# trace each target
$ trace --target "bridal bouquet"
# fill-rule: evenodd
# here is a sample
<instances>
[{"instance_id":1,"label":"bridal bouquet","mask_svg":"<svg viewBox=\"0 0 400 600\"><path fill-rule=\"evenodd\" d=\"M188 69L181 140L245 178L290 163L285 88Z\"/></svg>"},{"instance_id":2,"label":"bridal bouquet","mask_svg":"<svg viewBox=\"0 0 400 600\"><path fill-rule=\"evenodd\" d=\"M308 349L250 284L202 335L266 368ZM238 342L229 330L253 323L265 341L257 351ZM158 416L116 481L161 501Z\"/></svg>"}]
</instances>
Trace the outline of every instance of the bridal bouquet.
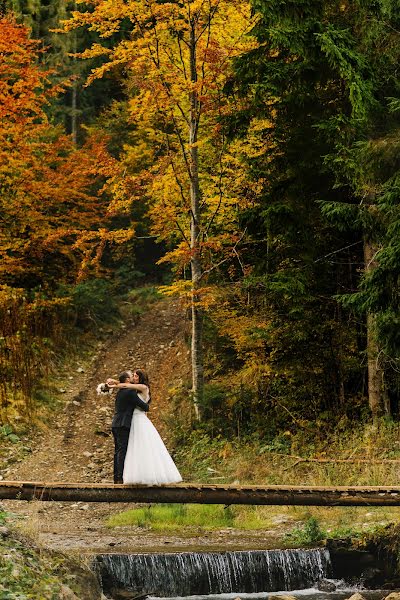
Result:
<instances>
[{"instance_id":1,"label":"bridal bouquet","mask_svg":"<svg viewBox=\"0 0 400 600\"><path fill-rule=\"evenodd\" d=\"M112 392L112 388L106 383L101 383L97 385L96 391L99 396L102 395L107 395L111 393Z\"/></svg>"}]
</instances>

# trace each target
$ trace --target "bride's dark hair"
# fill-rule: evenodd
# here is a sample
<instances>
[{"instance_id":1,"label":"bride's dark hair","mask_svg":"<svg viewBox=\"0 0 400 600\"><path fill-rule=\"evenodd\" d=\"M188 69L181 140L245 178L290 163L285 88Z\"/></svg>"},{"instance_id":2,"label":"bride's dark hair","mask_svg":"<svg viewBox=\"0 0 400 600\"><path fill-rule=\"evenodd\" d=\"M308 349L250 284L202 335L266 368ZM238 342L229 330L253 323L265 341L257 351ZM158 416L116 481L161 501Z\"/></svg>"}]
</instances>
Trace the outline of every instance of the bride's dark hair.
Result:
<instances>
[{"instance_id":1,"label":"bride's dark hair","mask_svg":"<svg viewBox=\"0 0 400 600\"><path fill-rule=\"evenodd\" d=\"M149 404L151 400L150 389L149 379L147 373L141 369L134 369L133 372L137 374L139 378L139 383L147 386L149 390L149 398L148 402Z\"/></svg>"}]
</instances>

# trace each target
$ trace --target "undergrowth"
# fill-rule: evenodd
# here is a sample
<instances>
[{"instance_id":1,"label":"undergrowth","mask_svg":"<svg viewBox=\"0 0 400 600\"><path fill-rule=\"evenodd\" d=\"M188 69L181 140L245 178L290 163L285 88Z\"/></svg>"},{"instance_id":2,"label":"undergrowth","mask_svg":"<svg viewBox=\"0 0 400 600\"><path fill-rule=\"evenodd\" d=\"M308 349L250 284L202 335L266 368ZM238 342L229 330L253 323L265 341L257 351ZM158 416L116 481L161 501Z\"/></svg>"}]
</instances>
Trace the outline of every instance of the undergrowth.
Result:
<instances>
[{"instance_id":1,"label":"undergrowth","mask_svg":"<svg viewBox=\"0 0 400 600\"><path fill-rule=\"evenodd\" d=\"M166 532L184 535L226 529L248 531L250 536L252 531L266 532L266 539L274 540L282 547L293 547L314 545L326 539L345 538L361 539L365 535L370 534L391 522L400 522L400 508L387 510L383 508L366 509L361 507L326 508L259 506L243 506L162 504L131 509L111 516L107 521L108 527L137 527L156 532Z\"/></svg>"},{"instance_id":2,"label":"undergrowth","mask_svg":"<svg viewBox=\"0 0 400 600\"><path fill-rule=\"evenodd\" d=\"M311 448L305 441L304 431L290 437L290 451L275 450L276 444L258 439L225 439L221 436L213 437L201 430L192 431L185 441L176 447L174 457L185 481L219 484L296 485L316 486L397 485L400 462L387 462L398 457L399 425L383 421L377 426L361 426L323 438L316 438ZM233 506L228 513L223 507L192 506L185 508L164 506L133 510L113 517L109 522L109 526L126 525L144 527L157 531L183 531L190 528L211 529L229 527L246 530L280 531L283 545L305 545L314 543L321 539L344 537L359 538L391 523L400 523L400 507L335 507ZM341 463L338 459L346 459L350 462Z\"/></svg>"},{"instance_id":3,"label":"undergrowth","mask_svg":"<svg viewBox=\"0 0 400 600\"><path fill-rule=\"evenodd\" d=\"M85 566L62 554L44 550L36 546L29 540L17 535L7 527L9 516L5 511L0 511L0 524L3 528L0 532L0 598L6 600L27 600L33 598L51 600L57 600L62 597L71 597L74 591L78 597L93 598L100 598L101 592L95 576Z\"/></svg>"},{"instance_id":4,"label":"undergrowth","mask_svg":"<svg viewBox=\"0 0 400 600\"><path fill-rule=\"evenodd\" d=\"M303 431L290 435L290 444L288 448L277 450L273 440L265 440L255 437L227 439L220 435L213 436L202 430L191 431L185 438L177 440L174 457L186 480L201 482L278 485L351 486L389 486L398 484L400 465L400 424L383 421L378 425L361 425L339 433L328 433L321 431L319 437L315 436L311 445Z\"/></svg>"}]
</instances>

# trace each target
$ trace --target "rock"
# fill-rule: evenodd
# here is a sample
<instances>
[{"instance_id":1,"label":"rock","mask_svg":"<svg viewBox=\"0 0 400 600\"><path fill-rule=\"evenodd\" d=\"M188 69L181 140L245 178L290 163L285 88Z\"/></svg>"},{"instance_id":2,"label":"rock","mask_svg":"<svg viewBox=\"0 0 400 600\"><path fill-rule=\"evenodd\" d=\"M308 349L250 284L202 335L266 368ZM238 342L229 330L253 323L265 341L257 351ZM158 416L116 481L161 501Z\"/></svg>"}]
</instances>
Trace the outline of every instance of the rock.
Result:
<instances>
[{"instance_id":1,"label":"rock","mask_svg":"<svg viewBox=\"0 0 400 600\"><path fill-rule=\"evenodd\" d=\"M81 367L80 367L75 371L78 373L83 373L86 371Z\"/></svg>"},{"instance_id":2,"label":"rock","mask_svg":"<svg viewBox=\"0 0 400 600\"><path fill-rule=\"evenodd\" d=\"M69 587L64 584L62 584L58 598L60 600L79 600L79 599L75 594Z\"/></svg>"},{"instance_id":3,"label":"rock","mask_svg":"<svg viewBox=\"0 0 400 600\"><path fill-rule=\"evenodd\" d=\"M85 451L81 454L84 454L82 455L88 458L92 457L93 455L92 453L88 451Z\"/></svg>"},{"instance_id":4,"label":"rock","mask_svg":"<svg viewBox=\"0 0 400 600\"><path fill-rule=\"evenodd\" d=\"M66 393L66 389L62 388L61 387L58 391L61 393Z\"/></svg>"},{"instance_id":5,"label":"rock","mask_svg":"<svg viewBox=\"0 0 400 600\"><path fill-rule=\"evenodd\" d=\"M393 592L389 594L383 599L385 600L400 600L400 592Z\"/></svg>"},{"instance_id":6,"label":"rock","mask_svg":"<svg viewBox=\"0 0 400 600\"><path fill-rule=\"evenodd\" d=\"M323 579L318 582L317 586L318 590L325 592L332 592L336 590L336 585L331 581L324 579Z\"/></svg>"},{"instance_id":7,"label":"rock","mask_svg":"<svg viewBox=\"0 0 400 600\"><path fill-rule=\"evenodd\" d=\"M8 537L10 534L10 532L8 528L4 526L0 526L0 536L4 538Z\"/></svg>"},{"instance_id":8,"label":"rock","mask_svg":"<svg viewBox=\"0 0 400 600\"><path fill-rule=\"evenodd\" d=\"M354 594L350 596L347 600L365 600L365 597L361 594L357 592L357 593Z\"/></svg>"},{"instance_id":9,"label":"rock","mask_svg":"<svg viewBox=\"0 0 400 600\"><path fill-rule=\"evenodd\" d=\"M376 588L383 584L384 580L384 576L382 572L379 568L371 567L364 570L361 575L360 579L363 587L368 588Z\"/></svg>"},{"instance_id":10,"label":"rock","mask_svg":"<svg viewBox=\"0 0 400 600\"><path fill-rule=\"evenodd\" d=\"M271 594L268 596L268 600L296 600L296 599L293 595L287 594L281 594L277 595Z\"/></svg>"},{"instance_id":11,"label":"rock","mask_svg":"<svg viewBox=\"0 0 400 600\"><path fill-rule=\"evenodd\" d=\"M114 600L143 600L148 597L148 594L144 593L140 594L135 593L132 591L127 590L118 588L113 588L110 590L111 596Z\"/></svg>"}]
</instances>

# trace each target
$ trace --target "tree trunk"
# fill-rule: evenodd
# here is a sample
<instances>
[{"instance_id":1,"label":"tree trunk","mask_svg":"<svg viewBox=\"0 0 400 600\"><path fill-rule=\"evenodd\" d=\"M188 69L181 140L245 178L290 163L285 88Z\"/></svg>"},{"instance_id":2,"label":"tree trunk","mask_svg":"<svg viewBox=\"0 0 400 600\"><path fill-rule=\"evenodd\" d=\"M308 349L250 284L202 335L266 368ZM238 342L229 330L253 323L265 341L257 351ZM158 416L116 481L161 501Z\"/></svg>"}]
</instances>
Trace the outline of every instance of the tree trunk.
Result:
<instances>
[{"instance_id":1,"label":"tree trunk","mask_svg":"<svg viewBox=\"0 0 400 600\"><path fill-rule=\"evenodd\" d=\"M203 317L198 295L202 272L200 250L200 231L201 211L200 204L201 196L199 180L199 162L197 142L198 138L199 114L199 103L196 85L197 81L196 30L195 22L190 22L190 77L191 81L190 102L189 143L190 171L191 224L191 247L192 307L192 338L191 342L192 360L192 392L196 418L200 420L204 384L203 365L202 331Z\"/></svg>"},{"instance_id":2,"label":"tree trunk","mask_svg":"<svg viewBox=\"0 0 400 600\"><path fill-rule=\"evenodd\" d=\"M77 144L77 106L78 86L78 82L77 78L73 81L72 85L71 112L71 128L72 138L75 145ZM73 54L74 52L73 61L73 72L76 78L77 75L77 71L76 67L77 61L76 55L77 51L77 33L76 29L73 33ZM74 10L77 11L77 4L75 0L74 6Z\"/></svg>"},{"instance_id":3,"label":"tree trunk","mask_svg":"<svg viewBox=\"0 0 400 600\"><path fill-rule=\"evenodd\" d=\"M379 360L379 346L377 336L376 315L369 313L367 316L367 354L368 376L368 393L369 405L372 415L374 421L384 414L389 414L390 410L387 395L384 384L384 373ZM370 241L365 240L364 245L364 250L365 272L366 274L373 270L376 264L375 260L376 248Z\"/></svg>"},{"instance_id":4,"label":"tree trunk","mask_svg":"<svg viewBox=\"0 0 400 600\"><path fill-rule=\"evenodd\" d=\"M71 115L71 132L73 141L76 146L77 142L77 83L75 80L72 87Z\"/></svg>"}]
</instances>

